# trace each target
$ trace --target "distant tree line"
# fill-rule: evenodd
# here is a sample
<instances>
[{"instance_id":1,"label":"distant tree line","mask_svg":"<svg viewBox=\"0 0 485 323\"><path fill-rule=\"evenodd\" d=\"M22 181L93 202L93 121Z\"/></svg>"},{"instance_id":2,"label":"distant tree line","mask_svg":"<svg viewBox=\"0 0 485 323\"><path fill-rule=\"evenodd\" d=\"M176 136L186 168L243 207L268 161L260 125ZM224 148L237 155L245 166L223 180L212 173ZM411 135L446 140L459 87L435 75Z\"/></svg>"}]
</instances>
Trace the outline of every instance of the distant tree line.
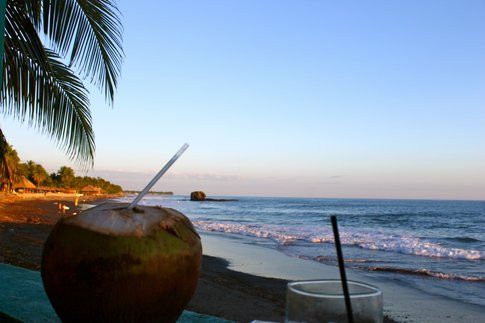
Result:
<instances>
[{"instance_id":1,"label":"distant tree line","mask_svg":"<svg viewBox=\"0 0 485 323\"><path fill-rule=\"evenodd\" d=\"M103 193L112 194L120 193L123 191L121 186L111 183L101 177L77 176L71 167L63 166L56 172L49 174L42 165L30 160L24 163L20 163L20 159L16 151L9 144L7 158L8 162L6 167L0 169L0 187L4 190L11 190L14 184L20 181L23 176L39 187L53 187L71 190L81 191L84 186L91 185L100 188Z\"/></svg>"}]
</instances>

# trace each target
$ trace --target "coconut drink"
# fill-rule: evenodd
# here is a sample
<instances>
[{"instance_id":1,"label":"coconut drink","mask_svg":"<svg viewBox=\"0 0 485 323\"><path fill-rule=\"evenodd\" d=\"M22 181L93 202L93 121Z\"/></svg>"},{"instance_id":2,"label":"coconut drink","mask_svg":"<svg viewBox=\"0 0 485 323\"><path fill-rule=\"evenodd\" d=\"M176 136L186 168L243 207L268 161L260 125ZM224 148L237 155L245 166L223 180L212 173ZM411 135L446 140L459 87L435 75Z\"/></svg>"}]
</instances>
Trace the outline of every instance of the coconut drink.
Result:
<instances>
[{"instance_id":1,"label":"coconut drink","mask_svg":"<svg viewBox=\"0 0 485 323\"><path fill-rule=\"evenodd\" d=\"M161 177L187 148L186 143L160 171L131 203L107 203L87 210L74 217L59 219L45 244L42 257L41 272L45 289L50 301L61 320L65 322L175 322L196 290L202 257L202 250L200 238L189 219L181 213L171 208L137 206L138 202Z\"/></svg>"},{"instance_id":2,"label":"coconut drink","mask_svg":"<svg viewBox=\"0 0 485 323\"><path fill-rule=\"evenodd\" d=\"M189 219L175 209L156 207L138 206L132 209L127 209L128 204L110 203L87 210L75 217L63 218L56 224L45 245L42 261L42 277L46 292L55 310L62 321L129 321L133 322L144 321L176 321L195 291L199 274L202 256L202 251L200 239Z\"/></svg>"}]
</instances>

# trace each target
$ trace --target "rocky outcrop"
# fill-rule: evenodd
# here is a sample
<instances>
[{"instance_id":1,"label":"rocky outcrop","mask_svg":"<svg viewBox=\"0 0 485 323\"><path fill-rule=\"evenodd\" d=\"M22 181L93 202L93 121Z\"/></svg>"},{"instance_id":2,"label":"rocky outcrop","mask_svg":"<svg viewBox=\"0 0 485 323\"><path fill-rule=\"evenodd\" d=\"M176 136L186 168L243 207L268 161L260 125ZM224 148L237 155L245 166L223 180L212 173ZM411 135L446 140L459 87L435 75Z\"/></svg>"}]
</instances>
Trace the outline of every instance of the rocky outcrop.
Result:
<instances>
[{"instance_id":1,"label":"rocky outcrop","mask_svg":"<svg viewBox=\"0 0 485 323\"><path fill-rule=\"evenodd\" d=\"M193 191L195 192L191 192L190 199L192 201L204 201L206 198L206 194L202 191Z\"/></svg>"},{"instance_id":2,"label":"rocky outcrop","mask_svg":"<svg viewBox=\"0 0 485 323\"><path fill-rule=\"evenodd\" d=\"M190 199L192 201L203 201L218 202L222 202L239 201L236 199L227 199L211 198L207 198L205 193L202 191L193 191L195 192L191 192Z\"/></svg>"}]
</instances>

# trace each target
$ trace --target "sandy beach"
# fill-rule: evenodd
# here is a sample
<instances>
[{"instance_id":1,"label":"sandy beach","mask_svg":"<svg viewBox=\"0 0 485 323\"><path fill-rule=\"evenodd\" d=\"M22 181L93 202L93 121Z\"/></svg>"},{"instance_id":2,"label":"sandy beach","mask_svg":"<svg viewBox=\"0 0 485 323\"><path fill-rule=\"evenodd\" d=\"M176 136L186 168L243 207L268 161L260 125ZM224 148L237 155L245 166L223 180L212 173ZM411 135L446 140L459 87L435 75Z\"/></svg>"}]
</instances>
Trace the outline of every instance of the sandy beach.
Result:
<instances>
[{"instance_id":1,"label":"sandy beach","mask_svg":"<svg viewBox=\"0 0 485 323\"><path fill-rule=\"evenodd\" d=\"M485 313L481 306L461 302L427 293L405 285L401 281L387 278L383 275L375 274L377 273L347 270L348 279L367 283L378 287L383 291L384 299L384 322L482 322L485 318ZM339 279L338 268L312 261L287 256L275 250L241 242L218 234L202 234L202 239L205 255L221 257L230 263L228 269L258 277L271 277L275 282L280 281L286 283L282 286L284 290L287 281L315 279ZM278 285L273 285L276 290Z\"/></svg>"},{"instance_id":2,"label":"sandy beach","mask_svg":"<svg viewBox=\"0 0 485 323\"><path fill-rule=\"evenodd\" d=\"M204 256L198 288L187 309L236 321L245 322L255 319L271 321L284 321L286 284L288 280L326 278L338 278L337 268L310 261L288 257L275 250L244 244L217 234L202 234ZM3 196L0 202L0 261L34 270L39 270L43 244L56 220L62 216L68 216L76 212L73 197L50 196L38 198L12 198ZM484 318L480 307L461 303L416 292L397 283L383 279L371 274L366 275L350 271L349 275L350 279L364 281L380 287L384 293L386 322L410 322L479 321ZM94 198L83 198L80 203L100 203L104 199ZM58 208L59 201L70 207L64 215Z\"/></svg>"}]
</instances>

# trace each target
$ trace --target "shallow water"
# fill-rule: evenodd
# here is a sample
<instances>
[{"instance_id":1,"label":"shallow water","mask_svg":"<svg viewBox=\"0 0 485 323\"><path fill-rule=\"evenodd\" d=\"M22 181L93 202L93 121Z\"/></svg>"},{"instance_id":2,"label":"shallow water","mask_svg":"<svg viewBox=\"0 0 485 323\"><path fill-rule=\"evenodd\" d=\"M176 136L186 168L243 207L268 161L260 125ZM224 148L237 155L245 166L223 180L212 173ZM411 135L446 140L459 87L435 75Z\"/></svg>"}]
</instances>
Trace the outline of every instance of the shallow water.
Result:
<instances>
[{"instance_id":1,"label":"shallow water","mask_svg":"<svg viewBox=\"0 0 485 323\"><path fill-rule=\"evenodd\" d=\"M183 196L171 196L149 195L141 203L151 205L160 205L176 208L191 218L198 229L210 232L220 232L240 239L244 242L277 249L288 255L336 265L332 231L329 219L330 215L337 215L347 266L359 270L378 273L431 293L470 303L485 305L485 201L373 200L355 199L316 199L239 197L239 201L225 202L192 202ZM122 200L132 200L129 196Z\"/></svg>"}]
</instances>

